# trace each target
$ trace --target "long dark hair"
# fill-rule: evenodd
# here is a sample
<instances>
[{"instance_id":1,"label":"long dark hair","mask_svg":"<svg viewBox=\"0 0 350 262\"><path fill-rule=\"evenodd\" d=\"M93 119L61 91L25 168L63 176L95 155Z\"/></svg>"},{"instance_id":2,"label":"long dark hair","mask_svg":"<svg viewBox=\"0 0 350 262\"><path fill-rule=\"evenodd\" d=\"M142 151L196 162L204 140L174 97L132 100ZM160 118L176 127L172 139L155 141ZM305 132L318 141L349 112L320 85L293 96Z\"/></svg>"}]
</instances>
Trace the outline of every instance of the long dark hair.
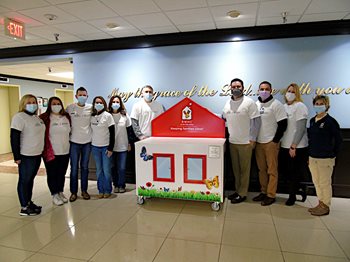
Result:
<instances>
[{"instance_id":1,"label":"long dark hair","mask_svg":"<svg viewBox=\"0 0 350 262\"><path fill-rule=\"evenodd\" d=\"M60 115L65 116L67 117L70 122L70 117L68 113L65 111L63 103L59 97L55 96L52 97L51 96L48 102L48 106L46 112L40 115L40 117L45 123L47 122L49 118L51 113L52 113L52 108L51 104L53 100L55 100L59 101L62 108L59 113Z\"/></svg>"},{"instance_id":2,"label":"long dark hair","mask_svg":"<svg viewBox=\"0 0 350 262\"><path fill-rule=\"evenodd\" d=\"M120 102L120 106L118 110L117 109L117 113L120 113L124 115L126 114L126 110L123 102L121 97L119 95L115 95L111 97L109 101L108 108L108 113L109 111L112 115L113 113L113 107L112 109L113 100L116 98L118 98Z\"/></svg>"},{"instance_id":3,"label":"long dark hair","mask_svg":"<svg viewBox=\"0 0 350 262\"><path fill-rule=\"evenodd\" d=\"M97 99L98 99L102 100L103 106L104 104L104 110L103 108L102 112L106 110L107 109L107 105L105 99L101 96L97 96L93 99L92 108L92 116L94 116L98 114L97 110L95 108L95 104Z\"/></svg>"}]
</instances>

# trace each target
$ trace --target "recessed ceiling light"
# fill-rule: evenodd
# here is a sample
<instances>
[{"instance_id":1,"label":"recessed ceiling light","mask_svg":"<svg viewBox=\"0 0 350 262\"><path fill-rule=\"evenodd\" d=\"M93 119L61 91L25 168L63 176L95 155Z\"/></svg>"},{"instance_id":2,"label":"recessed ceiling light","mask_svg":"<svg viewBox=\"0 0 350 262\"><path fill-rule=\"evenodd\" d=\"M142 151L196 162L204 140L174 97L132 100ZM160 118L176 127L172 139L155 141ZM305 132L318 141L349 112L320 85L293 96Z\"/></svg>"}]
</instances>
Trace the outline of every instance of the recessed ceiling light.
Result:
<instances>
[{"instance_id":1,"label":"recessed ceiling light","mask_svg":"<svg viewBox=\"0 0 350 262\"><path fill-rule=\"evenodd\" d=\"M239 17L241 13L237 10L232 10L228 12L227 11L227 16L232 17L230 18L235 18Z\"/></svg>"},{"instance_id":2,"label":"recessed ceiling light","mask_svg":"<svg viewBox=\"0 0 350 262\"><path fill-rule=\"evenodd\" d=\"M110 29L115 29L119 27L119 25L115 23L114 23L110 22L112 23L108 23L107 22L106 27Z\"/></svg>"},{"instance_id":3,"label":"recessed ceiling light","mask_svg":"<svg viewBox=\"0 0 350 262\"><path fill-rule=\"evenodd\" d=\"M44 17L51 21L56 20L58 17L56 15L52 14L44 14Z\"/></svg>"},{"instance_id":4,"label":"recessed ceiling light","mask_svg":"<svg viewBox=\"0 0 350 262\"><path fill-rule=\"evenodd\" d=\"M74 76L73 72L59 72L55 73L48 73L47 75L53 76L56 77L71 79L75 78L74 77Z\"/></svg>"}]
</instances>

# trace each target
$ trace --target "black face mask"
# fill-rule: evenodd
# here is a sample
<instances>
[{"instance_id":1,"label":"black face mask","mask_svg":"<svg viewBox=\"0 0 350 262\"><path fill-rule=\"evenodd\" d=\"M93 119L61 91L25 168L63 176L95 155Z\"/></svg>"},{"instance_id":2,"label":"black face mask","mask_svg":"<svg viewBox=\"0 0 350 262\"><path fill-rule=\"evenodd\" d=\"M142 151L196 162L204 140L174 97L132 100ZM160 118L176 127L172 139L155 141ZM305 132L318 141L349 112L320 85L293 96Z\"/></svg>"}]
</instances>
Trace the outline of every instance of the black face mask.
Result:
<instances>
[{"instance_id":1,"label":"black face mask","mask_svg":"<svg viewBox=\"0 0 350 262\"><path fill-rule=\"evenodd\" d=\"M240 97L242 95L242 91L243 90L239 89L235 88L237 89L231 89L231 92L232 96L236 97Z\"/></svg>"}]
</instances>

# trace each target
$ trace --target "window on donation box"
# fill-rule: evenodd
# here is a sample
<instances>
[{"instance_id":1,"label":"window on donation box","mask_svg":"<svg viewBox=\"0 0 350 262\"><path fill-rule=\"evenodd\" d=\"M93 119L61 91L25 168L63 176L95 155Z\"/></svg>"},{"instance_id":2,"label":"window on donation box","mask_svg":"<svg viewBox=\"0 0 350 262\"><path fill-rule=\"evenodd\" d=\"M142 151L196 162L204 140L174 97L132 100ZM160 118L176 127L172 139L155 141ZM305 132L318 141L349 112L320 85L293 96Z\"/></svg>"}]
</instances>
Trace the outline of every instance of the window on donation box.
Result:
<instances>
[{"instance_id":1,"label":"window on donation box","mask_svg":"<svg viewBox=\"0 0 350 262\"><path fill-rule=\"evenodd\" d=\"M206 160L206 155L184 155L184 181L185 183L204 184L204 182L206 178L206 172L207 167Z\"/></svg>"},{"instance_id":2,"label":"window on donation box","mask_svg":"<svg viewBox=\"0 0 350 262\"><path fill-rule=\"evenodd\" d=\"M175 180L175 172L174 167L175 169L174 160L174 154L164 154L154 153L153 156L153 180L155 181L174 182Z\"/></svg>"}]
</instances>

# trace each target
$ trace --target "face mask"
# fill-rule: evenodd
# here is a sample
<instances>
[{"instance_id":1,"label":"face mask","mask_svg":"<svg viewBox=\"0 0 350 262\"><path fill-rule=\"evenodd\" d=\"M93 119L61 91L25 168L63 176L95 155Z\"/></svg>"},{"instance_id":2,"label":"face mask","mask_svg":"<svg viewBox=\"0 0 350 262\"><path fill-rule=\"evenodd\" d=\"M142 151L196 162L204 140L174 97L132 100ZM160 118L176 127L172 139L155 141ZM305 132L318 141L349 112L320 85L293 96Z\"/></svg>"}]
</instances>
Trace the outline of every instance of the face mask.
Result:
<instances>
[{"instance_id":1,"label":"face mask","mask_svg":"<svg viewBox=\"0 0 350 262\"><path fill-rule=\"evenodd\" d=\"M263 101L267 99L271 94L270 91L259 91L259 95L262 100Z\"/></svg>"},{"instance_id":2,"label":"face mask","mask_svg":"<svg viewBox=\"0 0 350 262\"><path fill-rule=\"evenodd\" d=\"M26 111L28 111L30 113L35 113L35 111L36 111L38 107L37 104L26 104Z\"/></svg>"},{"instance_id":3,"label":"face mask","mask_svg":"<svg viewBox=\"0 0 350 262\"><path fill-rule=\"evenodd\" d=\"M87 100L87 96L78 96L77 99L79 104L81 105L85 105L85 104Z\"/></svg>"},{"instance_id":4,"label":"face mask","mask_svg":"<svg viewBox=\"0 0 350 262\"><path fill-rule=\"evenodd\" d=\"M95 106L94 106L97 111L102 111L100 110L104 109L104 105L102 104L95 104Z\"/></svg>"},{"instance_id":5,"label":"face mask","mask_svg":"<svg viewBox=\"0 0 350 262\"><path fill-rule=\"evenodd\" d=\"M51 108L52 112L57 113L59 113L61 111L62 107L61 105L52 105Z\"/></svg>"},{"instance_id":6,"label":"face mask","mask_svg":"<svg viewBox=\"0 0 350 262\"><path fill-rule=\"evenodd\" d=\"M286 100L289 102L291 102L295 100L296 96L294 93L287 92L285 95Z\"/></svg>"},{"instance_id":7,"label":"face mask","mask_svg":"<svg viewBox=\"0 0 350 262\"><path fill-rule=\"evenodd\" d=\"M120 104L118 103L112 103L112 109L114 110L118 110L120 108Z\"/></svg>"},{"instance_id":8,"label":"face mask","mask_svg":"<svg viewBox=\"0 0 350 262\"><path fill-rule=\"evenodd\" d=\"M153 96L151 93L148 93L144 94L144 97L147 102L150 102L152 100Z\"/></svg>"},{"instance_id":9,"label":"face mask","mask_svg":"<svg viewBox=\"0 0 350 262\"><path fill-rule=\"evenodd\" d=\"M326 106L324 105L314 105L314 112L315 110L316 114L320 114L326 112Z\"/></svg>"},{"instance_id":10,"label":"face mask","mask_svg":"<svg viewBox=\"0 0 350 262\"><path fill-rule=\"evenodd\" d=\"M242 94L243 93L241 89L234 88L236 89L231 89L231 94L235 97L240 97Z\"/></svg>"}]
</instances>

